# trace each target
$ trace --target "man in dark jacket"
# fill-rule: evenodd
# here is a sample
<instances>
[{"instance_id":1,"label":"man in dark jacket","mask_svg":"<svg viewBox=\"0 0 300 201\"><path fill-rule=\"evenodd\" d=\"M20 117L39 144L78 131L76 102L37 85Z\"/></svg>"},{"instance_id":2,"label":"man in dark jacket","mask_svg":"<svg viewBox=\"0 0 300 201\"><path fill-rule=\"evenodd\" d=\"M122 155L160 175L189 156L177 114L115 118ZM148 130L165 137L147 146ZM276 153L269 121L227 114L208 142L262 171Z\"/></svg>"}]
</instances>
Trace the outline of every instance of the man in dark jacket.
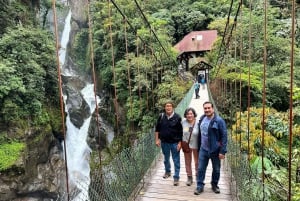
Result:
<instances>
[{"instance_id":1,"label":"man in dark jacket","mask_svg":"<svg viewBox=\"0 0 300 201\"><path fill-rule=\"evenodd\" d=\"M207 166L210 158L211 160L213 169L212 173L211 184L212 190L216 193L220 193L220 190L218 186L219 179L220 177L221 159L224 159L227 151L227 130L225 121L219 116L214 112L213 104L210 102L205 102L203 105L204 111L204 115L200 118L199 123L199 131L200 131L198 139L199 147L200 147L199 154L199 161L197 181L197 187L194 192L195 195L198 195L202 193L204 188L204 182L206 171Z\"/></svg>"},{"instance_id":2,"label":"man in dark jacket","mask_svg":"<svg viewBox=\"0 0 300 201\"><path fill-rule=\"evenodd\" d=\"M174 112L174 105L172 101L167 101L164 106L164 112L158 118L155 130L155 134L156 146L161 146L162 152L164 156L165 173L162 178L167 178L171 176L170 153L171 153L174 164L174 173L173 177L174 181L174 186L178 186L179 182L180 164L180 154L181 144L183 133L181 121L182 121L181 116Z\"/></svg>"}]
</instances>

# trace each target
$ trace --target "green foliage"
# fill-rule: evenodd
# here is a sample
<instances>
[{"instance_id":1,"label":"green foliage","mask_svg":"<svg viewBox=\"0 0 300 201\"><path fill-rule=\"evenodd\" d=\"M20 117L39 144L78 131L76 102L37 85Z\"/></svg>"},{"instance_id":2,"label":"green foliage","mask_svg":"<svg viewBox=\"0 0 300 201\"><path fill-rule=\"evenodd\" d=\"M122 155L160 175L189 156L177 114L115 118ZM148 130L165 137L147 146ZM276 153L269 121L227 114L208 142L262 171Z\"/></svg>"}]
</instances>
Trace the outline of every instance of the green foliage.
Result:
<instances>
[{"instance_id":1,"label":"green foliage","mask_svg":"<svg viewBox=\"0 0 300 201\"><path fill-rule=\"evenodd\" d=\"M1 60L0 65L0 84L1 82L0 92L1 102L0 100L1 115L6 122L13 121L17 122L19 118L39 116L40 114L44 103L48 100L53 103L57 103L58 97L57 73L55 65L54 48L52 39L48 33L44 31L30 27L30 28L19 27L18 29L9 29L7 33L3 35L0 41L0 56Z\"/></svg>"},{"instance_id":2,"label":"green foliage","mask_svg":"<svg viewBox=\"0 0 300 201\"><path fill-rule=\"evenodd\" d=\"M274 165L272 163L269 159L265 157L262 159L263 158L261 157L256 156L252 159L251 164L251 168L254 173L258 175L261 175L262 174L262 170L264 167L264 170L268 171L272 171L270 170L274 169ZM262 165L262 161L263 159L263 163L264 162Z\"/></svg>"},{"instance_id":3,"label":"green foliage","mask_svg":"<svg viewBox=\"0 0 300 201\"><path fill-rule=\"evenodd\" d=\"M76 59L76 61L75 59L77 65L82 68L83 72L87 70L83 68L87 68L90 69L90 54L89 47L90 49L89 42L89 36L88 29L81 29L79 33L76 34L76 39L75 37L73 48L71 52Z\"/></svg>"},{"instance_id":4,"label":"green foliage","mask_svg":"<svg viewBox=\"0 0 300 201\"><path fill-rule=\"evenodd\" d=\"M3 143L1 144L0 149L0 159L1 157L0 164L0 171L6 170L16 163L16 162L20 157L25 147L25 144L23 143L17 142L11 141L13 142Z\"/></svg>"}]
</instances>

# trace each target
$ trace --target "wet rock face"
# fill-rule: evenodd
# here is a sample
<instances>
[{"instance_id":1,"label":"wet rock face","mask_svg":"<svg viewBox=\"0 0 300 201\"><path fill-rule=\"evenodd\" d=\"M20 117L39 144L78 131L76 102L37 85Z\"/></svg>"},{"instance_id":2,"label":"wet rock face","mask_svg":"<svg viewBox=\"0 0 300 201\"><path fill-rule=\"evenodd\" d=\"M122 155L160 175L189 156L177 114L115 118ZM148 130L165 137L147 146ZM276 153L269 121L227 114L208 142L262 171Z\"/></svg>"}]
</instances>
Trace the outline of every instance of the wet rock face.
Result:
<instances>
[{"instance_id":1,"label":"wet rock face","mask_svg":"<svg viewBox=\"0 0 300 201\"><path fill-rule=\"evenodd\" d=\"M89 117L90 113L90 109L88 105L84 99L81 93L76 90L71 86L67 86L66 92L67 96L66 104L68 109L69 116L72 123L78 128L80 128L83 124L85 119Z\"/></svg>"},{"instance_id":2,"label":"wet rock face","mask_svg":"<svg viewBox=\"0 0 300 201\"><path fill-rule=\"evenodd\" d=\"M63 158L62 149L57 139L54 138L51 132L43 131L27 131L25 134L26 148L24 154L16 164L9 169L0 173L0 201L38 201L55 200L64 195L66 183L65 170L65 164Z\"/></svg>"}]
</instances>

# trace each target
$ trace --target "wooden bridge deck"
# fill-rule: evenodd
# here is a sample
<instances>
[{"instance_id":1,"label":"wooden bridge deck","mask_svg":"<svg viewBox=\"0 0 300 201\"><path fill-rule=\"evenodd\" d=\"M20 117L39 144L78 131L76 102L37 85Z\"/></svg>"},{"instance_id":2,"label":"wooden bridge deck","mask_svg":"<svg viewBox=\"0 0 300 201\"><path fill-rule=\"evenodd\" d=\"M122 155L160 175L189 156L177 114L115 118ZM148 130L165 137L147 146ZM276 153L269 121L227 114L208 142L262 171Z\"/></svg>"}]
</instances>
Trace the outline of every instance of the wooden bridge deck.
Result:
<instances>
[{"instance_id":1,"label":"wooden bridge deck","mask_svg":"<svg viewBox=\"0 0 300 201\"><path fill-rule=\"evenodd\" d=\"M195 201L193 200L201 201L225 201L234 200L232 197L230 187L230 173L227 169L225 164L227 160L222 160L221 171L221 175L219 185L221 193L220 194L216 194L212 191L210 183L212 168L210 162L208 166L206 174L204 192L199 195L194 195L194 191L196 187L196 179L194 169L193 170L193 175L194 183L190 186L186 186L187 174L186 176L184 157L182 150L181 152L180 158L181 162L180 175L179 185L174 187L173 182L173 178L172 176L166 179L162 178L164 171L163 157L162 153L151 171L149 171L144 180L144 185L139 192L137 198L134 200L141 201ZM203 112L202 103L208 100L208 94L206 88L201 88L200 93L200 99L196 99L194 94L189 107L193 107L197 112L199 118ZM174 171L173 162L171 158L171 171Z\"/></svg>"}]
</instances>

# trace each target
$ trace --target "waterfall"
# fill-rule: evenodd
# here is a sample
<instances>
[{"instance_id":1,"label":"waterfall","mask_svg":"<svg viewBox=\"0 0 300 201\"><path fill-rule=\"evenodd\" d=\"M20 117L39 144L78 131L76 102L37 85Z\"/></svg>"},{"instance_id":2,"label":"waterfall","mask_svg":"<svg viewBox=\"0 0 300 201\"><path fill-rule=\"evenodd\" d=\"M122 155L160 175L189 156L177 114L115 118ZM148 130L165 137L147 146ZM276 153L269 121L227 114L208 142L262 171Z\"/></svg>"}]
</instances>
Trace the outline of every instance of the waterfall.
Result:
<instances>
[{"instance_id":1,"label":"waterfall","mask_svg":"<svg viewBox=\"0 0 300 201\"><path fill-rule=\"evenodd\" d=\"M63 68L63 73L66 75L71 76L72 74L72 72L66 68L64 68L65 58L66 58L66 53L67 45L69 41L69 36L71 29L71 10L69 10L68 14L65 20L65 23L63 31L61 38L60 45L59 55L60 67Z\"/></svg>"},{"instance_id":2,"label":"waterfall","mask_svg":"<svg viewBox=\"0 0 300 201\"><path fill-rule=\"evenodd\" d=\"M90 175L89 158L91 150L86 141L89 126L92 114L96 107L94 93L94 84L87 84L84 89L81 90L81 94L90 108L90 116L86 119L83 124L79 129L73 125L68 114L67 104L64 105L66 106L65 110L67 114L66 119L66 147L68 169L69 177L69 181L71 188L71 194L76 197L71 200L89 200L88 192L88 188L90 183ZM61 39L61 47L59 51L60 67L62 69L62 73L67 76L74 76L74 73L71 69L64 66L66 58L67 45L69 41L69 36L71 29L71 12L70 10L65 20L64 28ZM64 93L64 100L66 101L67 97Z\"/></svg>"},{"instance_id":3,"label":"waterfall","mask_svg":"<svg viewBox=\"0 0 300 201\"><path fill-rule=\"evenodd\" d=\"M84 122L80 129L76 128L70 120L69 116L67 116L66 124L67 128L66 141L67 152L68 166L69 175L71 183L76 185L76 187L81 190L74 200L88 200L88 189L90 182L90 175L89 158L91 151L86 141L87 136L91 118L91 115L90 115ZM95 102L94 93L94 84L88 84L85 88L80 91L86 101L90 107L91 114L96 106Z\"/></svg>"}]
</instances>

